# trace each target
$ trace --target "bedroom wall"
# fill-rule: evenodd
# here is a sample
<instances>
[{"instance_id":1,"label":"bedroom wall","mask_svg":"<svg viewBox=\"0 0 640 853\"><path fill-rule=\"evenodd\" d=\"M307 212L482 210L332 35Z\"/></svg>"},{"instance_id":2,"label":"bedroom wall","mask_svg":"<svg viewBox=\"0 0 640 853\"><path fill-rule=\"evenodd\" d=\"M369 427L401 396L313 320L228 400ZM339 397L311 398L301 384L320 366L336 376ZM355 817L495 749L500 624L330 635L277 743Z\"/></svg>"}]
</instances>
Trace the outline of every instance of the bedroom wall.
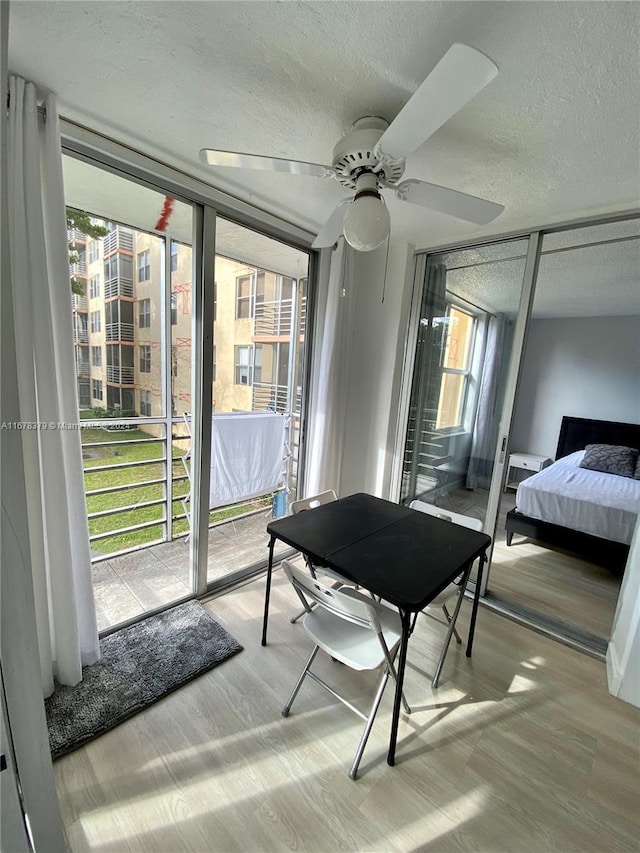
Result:
<instances>
[{"instance_id":1,"label":"bedroom wall","mask_svg":"<svg viewBox=\"0 0 640 853\"><path fill-rule=\"evenodd\" d=\"M539 454L554 458L562 415L640 423L640 316L626 317L598 317L531 320L516 405L510 450Z\"/></svg>"}]
</instances>

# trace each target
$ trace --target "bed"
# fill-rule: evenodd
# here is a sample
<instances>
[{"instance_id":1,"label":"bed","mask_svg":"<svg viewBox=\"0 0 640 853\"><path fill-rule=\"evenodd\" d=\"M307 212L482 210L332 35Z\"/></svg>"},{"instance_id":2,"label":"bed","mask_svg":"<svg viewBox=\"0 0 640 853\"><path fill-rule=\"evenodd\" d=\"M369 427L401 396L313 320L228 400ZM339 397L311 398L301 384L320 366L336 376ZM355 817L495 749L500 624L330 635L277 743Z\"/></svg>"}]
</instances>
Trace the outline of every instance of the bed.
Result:
<instances>
[{"instance_id":1,"label":"bed","mask_svg":"<svg viewBox=\"0 0 640 853\"><path fill-rule=\"evenodd\" d=\"M640 450L640 425L564 416L562 422L556 454L556 462L521 483L516 494L516 507L506 514L506 545L512 545L513 534L520 534L544 544L574 552L586 560L615 569L624 569L636 518L640 510L640 480L627 477L580 468L587 444L616 445Z\"/></svg>"}]
</instances>

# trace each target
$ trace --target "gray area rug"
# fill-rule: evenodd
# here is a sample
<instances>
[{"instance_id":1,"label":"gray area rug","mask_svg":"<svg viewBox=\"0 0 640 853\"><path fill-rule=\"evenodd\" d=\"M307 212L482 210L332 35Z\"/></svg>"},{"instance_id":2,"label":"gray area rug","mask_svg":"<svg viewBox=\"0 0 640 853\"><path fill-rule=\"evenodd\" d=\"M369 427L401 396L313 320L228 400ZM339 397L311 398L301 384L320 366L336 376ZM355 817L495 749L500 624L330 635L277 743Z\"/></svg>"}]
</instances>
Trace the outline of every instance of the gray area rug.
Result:
<instances>
[{"instance_id":1,"label":"gray area rug","mask_svg":"<svg viewBox=\"0 0 640 853\"><path fill-rule=\"evenodd\" d=\"M240 651L242 647L226 630L216 622L198 602L188 602L104 637L100 642L102 655L100 661L83 669L83 680L74 687L57 685L52 695L45 702L51 752L54 759L61 757L114 727L172 691Z\"/></svg>"}]
</instances>

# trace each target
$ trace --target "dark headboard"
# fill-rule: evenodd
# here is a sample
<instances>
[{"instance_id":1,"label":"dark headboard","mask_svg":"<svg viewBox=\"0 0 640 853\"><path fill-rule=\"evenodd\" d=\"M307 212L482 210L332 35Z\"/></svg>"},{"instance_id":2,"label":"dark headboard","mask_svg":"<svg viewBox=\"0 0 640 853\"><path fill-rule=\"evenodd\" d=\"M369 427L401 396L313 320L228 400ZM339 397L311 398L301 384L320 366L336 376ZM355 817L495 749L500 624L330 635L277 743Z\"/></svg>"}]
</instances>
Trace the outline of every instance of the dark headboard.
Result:
<instances>
[{"instance_id":1,"label":"dark headboard","mask_svg":"<svg viewBox=\"0 0 640 853\"><path fill-rule=\"evenodd\" d=\"M633 424L595 420L567 416L563 416L556 454L556 460L571 453L585 448L587 444L605 444L620 445L640 449L640 424Z\"/></svg>"}]
</instances>

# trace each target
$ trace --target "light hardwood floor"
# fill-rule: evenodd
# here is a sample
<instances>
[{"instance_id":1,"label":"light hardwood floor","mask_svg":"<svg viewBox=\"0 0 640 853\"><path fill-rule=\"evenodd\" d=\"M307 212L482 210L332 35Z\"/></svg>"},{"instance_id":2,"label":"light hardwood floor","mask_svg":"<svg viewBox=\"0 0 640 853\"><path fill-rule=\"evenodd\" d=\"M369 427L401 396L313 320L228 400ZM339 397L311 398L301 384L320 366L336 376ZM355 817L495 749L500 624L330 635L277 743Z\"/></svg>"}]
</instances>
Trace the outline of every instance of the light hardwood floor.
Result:
<instances>
[{"instance_id":1,"label":"light hardwood floor","mask_svg":"<svg viewBox=\"0 0 640 853\"><path fill-rule=\"evenodd\" d=\"M607 640L610 636L621 583L622 575L588 562L572 554L538 544L522 536L514 535L512 547L506 547L505 524L506 513L515 506L515 492L507 491L502 496L497 523L494 548L488 584L489 591L507 601L539 613L543 616L563 622L569 627L590 633ZM445 497L443 508L450 504L454 510L480 518L484 517L488 492L481 490L475 492L459 489Z\"/></svg>"},{"instance_id":2,"label":"light hardwood floor","mask_svg":"<svg viewBox=\"0 0 640 853\"><path fill-rule=\"evenodd\" d=\"M639 710L609 695L604 664L481 608L472 659L457 645L450 650L439 690L433 691L430 684L443 627L421 616L411 641L405 688L414 713L401 719L396 767L385 763L393 691L386 693L356 783L347 777L362 723L315 684L306 682L288 719L279 713L311 647L301 625L289 624L298 601L280 572L275 573L268 648L259 646L264 581L260 579L204 605L245 647L241 653L54 765L60 801L71 850L75 853L137 851L304 851L321 853L345 850L390 853L424 850L493 853L544 853L637 851L640 832ZM349 681L360 701L370 694L371 674L357 674L327 660L321 667L344 688ZM464 604L459 622L466 631L469 605Z\"/></svg>"}]
</instances>

